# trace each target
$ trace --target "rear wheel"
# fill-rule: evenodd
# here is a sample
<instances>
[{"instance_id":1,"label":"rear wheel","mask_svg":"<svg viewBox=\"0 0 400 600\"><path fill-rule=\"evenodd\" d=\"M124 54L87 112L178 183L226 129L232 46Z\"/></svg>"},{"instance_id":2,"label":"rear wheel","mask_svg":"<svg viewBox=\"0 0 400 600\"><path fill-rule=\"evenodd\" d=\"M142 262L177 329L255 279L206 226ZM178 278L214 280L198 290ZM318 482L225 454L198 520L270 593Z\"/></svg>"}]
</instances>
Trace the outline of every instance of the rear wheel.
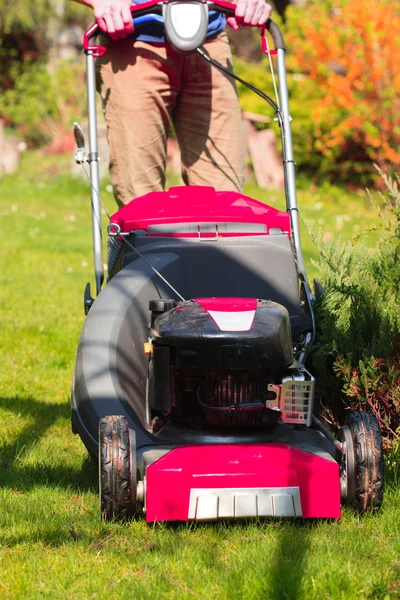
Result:
<instances>
[{"instance_id":1,"label":"rear wheel","mask_svg":"<svg viewBox=\"0 0 400 600\"><path fill-rule=\"evenodd\" d=\"M101 515L103 520L120 519L127 519L133 515L136 504L136 445L135 432L129 429L127 419L123 416L108 416L101 419L99 423L99 490Z\"/></svg>"},{"instance_id":2,"label":"rear wheel","mask_svg":"<svg viewBox=\"0 0 400 600\"><path fill-rule=\"evenodd\" d=\"M384 469L382 440L378 421L373 413L368 412L352 411L346 416L345 423L338 433L338 439L345 444L345 451L342 458L341 469L341 480L342 498L357 510L363 512L376 510L382 505L383 495Z\"/></svg>"}]
</instances>

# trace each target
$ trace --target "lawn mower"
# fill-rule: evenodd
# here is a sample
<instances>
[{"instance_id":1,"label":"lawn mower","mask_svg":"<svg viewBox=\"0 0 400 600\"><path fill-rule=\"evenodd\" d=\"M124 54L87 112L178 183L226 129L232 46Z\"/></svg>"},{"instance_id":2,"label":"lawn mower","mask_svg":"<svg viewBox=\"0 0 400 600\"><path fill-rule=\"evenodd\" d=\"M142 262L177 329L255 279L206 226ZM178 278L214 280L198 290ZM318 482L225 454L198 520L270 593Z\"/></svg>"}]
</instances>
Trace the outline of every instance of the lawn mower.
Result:
<instances>
[{"instance_id":1,"label":"lawn mower","mask_svg":"<svg viewBox=\"0 0 400 600\"><path fill-rule=\"evenodd\" d=\"M314 376L306 368L316 331L313 307L314 297L307 278L301 250L283 36L271 19L261 33L262 46L273 68L271 55L275 55L278 75L277 101L250 85L273 107L281 134L287 211L282 211L235 191L217 191L211 186L180 186L134 198L108 219L107 285L103 286L101 211L96 124L95 59L107 50L95 44L99 29L94 24L83 37L87 64L89 151L86 155L83 130L75 123L76 162L90 164L96 299L92 298L89 283L84 294L86 318L78 348L71 400L73 432L79 434L90 455L99 462L100 509L103 520L123 519L144 513L147 522L209 520L270 517L339 518L344 500L360 511L376 510L381 505L383 492L383 460L381 434L376 418L371 413L350 411L336 438L317 416ZM224 69L202 50L210 9L232 16L236 6L226 1L149 1L131 7L133 17L163 14L167 41L182 52L198 52L216 68ZM184 29L189 14L191 22L190 37ZM270 50L267 34L275 46ZM178 18L182 8L186 18Z\"/></svg>"}]
</instances>

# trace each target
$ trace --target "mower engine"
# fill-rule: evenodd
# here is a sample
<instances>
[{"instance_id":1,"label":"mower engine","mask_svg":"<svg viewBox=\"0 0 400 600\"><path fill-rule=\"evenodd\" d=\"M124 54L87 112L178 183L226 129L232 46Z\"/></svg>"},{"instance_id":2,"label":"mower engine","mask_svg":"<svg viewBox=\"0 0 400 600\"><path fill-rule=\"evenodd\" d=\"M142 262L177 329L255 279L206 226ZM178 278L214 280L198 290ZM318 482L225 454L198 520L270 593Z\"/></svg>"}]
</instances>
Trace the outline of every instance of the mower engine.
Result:
<instances>
[{"instance_id":1,"label":"mower engine","mask_svg":"<svg viewBox=\"0 0 400 600\"><path fill-rule=\"evenodd\" d=\"M260 375L253 374L253 378L247 371L233 372L212 373L204 378L197 388L197 400L202 409L207 420L210 424L224 426L236 426L247 427L267 425L274 425L280 413L266 408L267 396L267 380Z\"/></svg>"},{"instance_id":2,"label":"mower engine","mask_svg":"<svg viewBox=\"0 0 400 600\"><path fill-rule=\"evenodd\" d=\"M146 346L150 355L148 397L153 429L159 429L167 421L201 427L205 424L223 427L271 427L279 420L309 426L312 412L313 378L294 358L289 316L285 307L272 301L238 298L207 298L180 302L169 300L150 301L151 319L150 343Z\"/></svg>"}]
</instances>

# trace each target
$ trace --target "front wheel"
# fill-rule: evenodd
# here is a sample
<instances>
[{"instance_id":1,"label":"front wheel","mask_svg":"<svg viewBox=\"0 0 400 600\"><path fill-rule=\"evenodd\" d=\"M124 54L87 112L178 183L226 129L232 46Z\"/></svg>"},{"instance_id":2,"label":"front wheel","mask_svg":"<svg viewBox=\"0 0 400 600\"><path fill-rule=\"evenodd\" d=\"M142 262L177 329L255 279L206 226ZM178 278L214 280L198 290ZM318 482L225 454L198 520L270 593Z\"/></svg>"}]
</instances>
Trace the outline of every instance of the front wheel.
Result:
<instances>
[{"instance_id":1,"label":"front wheel","mask_svg":"<svg viewBox=\"0 0 400 600\"><path fill-rule=\"evenodd\" d=\"M373 413L357 411L353 411L347 414L344 425L339 431L337 437L346 446L342 457L341 470L341 482L342 498L354 508L361 512L367 512L379 509L382 503L383 497L384 468L382 439L378 421Z\"/></svg>"},{"instance_id":2,"label":"front wheel","mask_svg":"<svg viewBox=\"0 0 400 600\"><path fill-rule=\"evenodd\" d=\"M135 432L129 429L126 417L122 416L108 416L101 419L99 423L99 491L101 518L106 521L114 519L122 520L132 517L136 504L136 447Z\"/></svg>"}]
</instances>

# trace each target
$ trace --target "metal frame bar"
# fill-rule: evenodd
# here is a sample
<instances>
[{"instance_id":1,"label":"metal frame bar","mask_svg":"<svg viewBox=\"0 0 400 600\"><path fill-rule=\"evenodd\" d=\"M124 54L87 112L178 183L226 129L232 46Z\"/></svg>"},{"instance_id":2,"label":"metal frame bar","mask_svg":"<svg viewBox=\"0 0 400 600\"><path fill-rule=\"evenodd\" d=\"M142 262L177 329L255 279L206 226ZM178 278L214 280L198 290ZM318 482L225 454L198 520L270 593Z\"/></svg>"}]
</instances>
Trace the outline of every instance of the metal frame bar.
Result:
<instances>
[{"instance_id":1,"label":"metal frame bar","mask_svg":"<svg viewBox=\"0 0 400 600\"><path fill-rule=\"evenodd\" d=\"M93 246L96 287L96 295L99 295L104 278L102 238L101 210L100 201L100 187L98 146L97 125L96 98L96 84L95 65L93 51L87 49L86 54L87 88L88 116L89 140L89 149L88 160L90 168L91 190L92 224Z\"/></svg>"},{"instance_id":2,"label":"metal frame bar","mask_svg":"<svg viewBox=\"0 0 400 600\"><path fill-rule=\"evenodd\" d=\"M280 107L282 116L281 129L286 201L287 210L290 216L293 238L293 247L296 259L298 275L303 285L310 315L312 323L312 331L305 341L305 347L300 356L300 362L304 362L315 337L315 319L312 305L313 297L306 272L301 246L299 215L296 190L295 167L291 130L291 120L289 107L289 103L285 57L285 50L278 47L277 52L278 85L279 89Z\"/></svg>"}]
</instances>

